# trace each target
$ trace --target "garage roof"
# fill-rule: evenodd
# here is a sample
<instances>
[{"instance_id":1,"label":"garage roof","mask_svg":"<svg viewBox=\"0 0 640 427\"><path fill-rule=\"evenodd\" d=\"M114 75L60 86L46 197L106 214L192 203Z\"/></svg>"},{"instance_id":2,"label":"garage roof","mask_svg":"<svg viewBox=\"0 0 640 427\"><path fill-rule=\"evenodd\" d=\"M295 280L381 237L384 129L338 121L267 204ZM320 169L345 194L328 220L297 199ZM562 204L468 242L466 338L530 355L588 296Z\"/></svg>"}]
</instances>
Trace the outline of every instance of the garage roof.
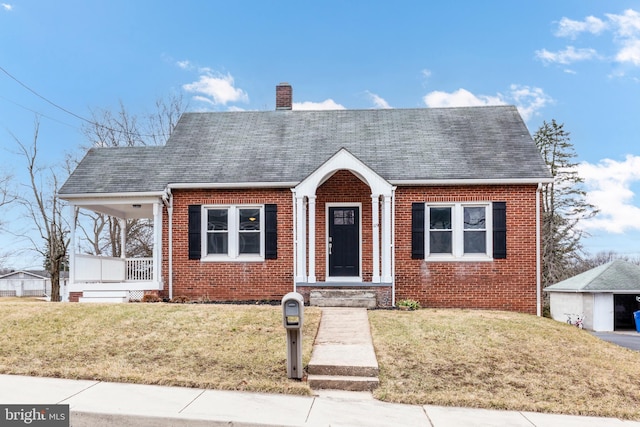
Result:
<instances>
[{"instance_id":1,"label":"garage roof","mask_svg":"<svg viewBox=\"0 0 640 427\"><path fill-rule=\"evenodd\" d=\"M559 292L606 292L635 291L640 292L640 266L634 264L623 260L615 260L582 273L553 285L545 288L544 291Z\"/></svg>"}]
</instances>

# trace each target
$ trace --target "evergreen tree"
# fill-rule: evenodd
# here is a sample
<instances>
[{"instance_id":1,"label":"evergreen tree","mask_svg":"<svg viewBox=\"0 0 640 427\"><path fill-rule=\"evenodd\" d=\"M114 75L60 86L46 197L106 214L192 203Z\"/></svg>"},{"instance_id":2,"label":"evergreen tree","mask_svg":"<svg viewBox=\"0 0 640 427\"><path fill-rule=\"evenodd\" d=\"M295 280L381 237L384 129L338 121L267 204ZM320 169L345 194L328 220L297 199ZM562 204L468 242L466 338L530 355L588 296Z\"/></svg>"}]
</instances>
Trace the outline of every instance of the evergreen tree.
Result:
<instances>
[{"instance_id":1,"label":"evergreen tree","mask_svg":"<svg viewBox=\"0 0 640 427\"><path fill-rule=\"evenodd\" d=\"M586 201L586 193L582 187L584 180L579 176L575 160L577 156L570 140L569 133L564 130L564 125L552 120L551 123L544 122L534 135L534 140L553 177L554 181L546 186L542 193L543 200L542 227L542 285L546 286L556 283L573 275L573 267L581 258L581 239L586 233L578 226L581 220L592 217L597 213L597 209Z\"/></svg>"}]
</instances>

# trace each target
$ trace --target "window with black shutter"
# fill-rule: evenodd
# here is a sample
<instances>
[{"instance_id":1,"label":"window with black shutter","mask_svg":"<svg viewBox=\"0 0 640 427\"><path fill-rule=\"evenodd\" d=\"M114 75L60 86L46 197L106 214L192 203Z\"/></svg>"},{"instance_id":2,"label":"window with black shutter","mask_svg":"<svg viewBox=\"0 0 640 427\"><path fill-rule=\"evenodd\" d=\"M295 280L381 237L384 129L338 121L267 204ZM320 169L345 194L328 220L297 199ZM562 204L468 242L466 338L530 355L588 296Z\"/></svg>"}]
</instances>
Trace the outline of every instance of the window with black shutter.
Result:
<instances>
[{"instance_id":1,"label":"window with black shutter","mask_svg":"<svg viewBox=\"0 0 640 427\"><path fill-rule=\"evenodd\" d=\"M201 258L201 205L188 205L188 256L190 260L199 259Z\"/></svg>"},{"instance_id":2,"label":"window with black shutter","mask_svg":"<svg viewBox=\"0 0 640 427\"><path fill-rule=\"evenodd\" d=\"M506 202L493 202L493 259L503 259L507 258L507 249L506 234L507 230L506 223Z\"/></svg>"},{"instance_id":3,"label":"window with black shutter","mask_svg":"<svg viewBox=\"0 0 640 427\"><path fill-rule=\"evenodd\" d=\"M424 247L425 241L425 203L412 203L412 217L411 221L412 227L411 231L412 235L412 253L411 255L412 259L424 259L425 255Z\"/></svg>"}]
</instances>

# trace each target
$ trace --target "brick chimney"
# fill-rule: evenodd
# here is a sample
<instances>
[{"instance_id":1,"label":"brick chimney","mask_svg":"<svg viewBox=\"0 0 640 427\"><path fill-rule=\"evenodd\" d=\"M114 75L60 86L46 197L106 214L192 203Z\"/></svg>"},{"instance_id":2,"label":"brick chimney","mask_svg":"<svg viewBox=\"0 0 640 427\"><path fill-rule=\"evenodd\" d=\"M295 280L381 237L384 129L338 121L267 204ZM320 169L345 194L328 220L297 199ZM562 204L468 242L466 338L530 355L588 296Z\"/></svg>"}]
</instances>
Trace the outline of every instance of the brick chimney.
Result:
<instances>
[{"instance_id":1,"label":"brick chimney","mask_svg":"<svg viewBox=\"0 0 640 427\"><path fill-rule=\"evenodd\" d=\"M284 82L276 85L276 110L292 110L292 86L288 83Z\"/></svg>"}]
</instances>

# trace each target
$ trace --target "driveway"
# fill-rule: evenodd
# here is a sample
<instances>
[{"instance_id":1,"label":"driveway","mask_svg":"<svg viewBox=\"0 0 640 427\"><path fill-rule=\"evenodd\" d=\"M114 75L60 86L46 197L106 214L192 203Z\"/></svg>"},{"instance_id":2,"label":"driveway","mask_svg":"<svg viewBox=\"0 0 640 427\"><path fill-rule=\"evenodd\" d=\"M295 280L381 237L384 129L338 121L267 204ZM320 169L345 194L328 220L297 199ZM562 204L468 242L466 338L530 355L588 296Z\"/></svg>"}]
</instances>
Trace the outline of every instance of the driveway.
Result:
<instances>
[{"instance_id":1,"label":"driveway","mask_svg":"<svg viewBox=\"0 0 640 427\"><path fill-rule=\"evenodd\" d=\"M640 333L633 331L626 331L622 332L592 332L593 335L601 339L633 350L640 351Z\"/></svg>"}]
</instances>

